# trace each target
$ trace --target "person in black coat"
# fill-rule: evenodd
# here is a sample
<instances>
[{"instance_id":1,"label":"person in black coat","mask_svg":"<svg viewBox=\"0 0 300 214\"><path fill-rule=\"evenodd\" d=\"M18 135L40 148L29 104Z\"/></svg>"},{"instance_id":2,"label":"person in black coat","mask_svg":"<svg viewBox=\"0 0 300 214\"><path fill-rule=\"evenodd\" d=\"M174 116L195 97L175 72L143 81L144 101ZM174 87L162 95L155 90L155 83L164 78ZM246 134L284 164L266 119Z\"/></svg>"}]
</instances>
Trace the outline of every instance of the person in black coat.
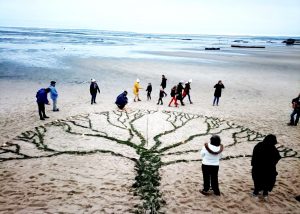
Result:
<instances>
[{"instance_id":1,"label":"person in black coat","mask_svg":"<svg viewBox=\"0 0 300 214\"><path fill-rule=\"evenodd\" d=\"M292 101L293 108L293 112L292 112L289 125L296 126L297 126L299 120L300 114L300 95L299 93L298 97L294 98ZM296 115L296 120L295 118Z\"/></svg>"},{"instance_id":2,"label":"person in black coat","mask_svg":"<svg viewBox=\"0 0 300 214\"><path fill-rule=\"evenodd\" d=\"M147 92L147 100L151 100L151 97L152 87L151 83L149 83L146 90Z\"/></svg>"},{"instance_id":3,"label":"person in black coat","mask_svg":"<svg viewBox=\"0 0 300 214\"><path fill-rule=\"evenodd\" d=\"M182 81L181 80L177 86L177 93L176 91L177 96L177 100L179 100L182 106L186 105L183 103L182 93L183 89L182 83L184 82Z\"/></svg>"},{"instance_id":4,"label":"person in black coat","mask_svg":"<svg viewBox=\"0 0 300 214\"><path fill-rule=\"evenodd\" d=\"M50 105L49 101L48 100L47 95L50 91L50 88L43 88L39 90L36 94L37 102L38 106L38 110L40 118L40 120L45 120L45 118L49 118L45 113L45 104Z\"/></svg>"},{"instance_id":5,"label":"person in black coat","mask_svg":"<svg viewBox=\"0 0 300 214\"><path fill-rule=\"evenodd\" d=\"M215 88L214 97L213 106L214 106L216 102L216 104L218 107L219 99L221 96L222 89L223 89L225 88L221 80L217 81L219 82L213 87Z\"/></svg>"},{"instance_id":6,"label":"person in black coat","mask_svg":"<svg viewBox=\"0 0 300 214\"><path fill-rule=\"evenodd\" d=\"M167 80L165 76L166 75L162 75L162 81L160 86L164 89L165 89L167 84Z\"/></svg>"},{"instance_id":7,"label":"person in black coat","mask_svg":"<svg viewBox=\"0 0 300 214\"><path fill-rule=\"evenodd\" d=\"M277 175L276 166L281 157L278 150L275 146L277 144L277 140L275 135L270 134L265 137L263 141L258 143L254 148L251 162L252 168L252 176L254 183L254 187L253 196L258 196L259 192L263 190L263 195L265 198L268 196L268 192L271 192L275 184Z\"/></svg>"},{"instance_id":8,"label":"person in black coat","mask_svg":"<svg viewBox=\"0 0 300 214\"><path fill-rule=\"evenodd\" d=\"M159 102L162 106L163 104L162 98L165 96L167 96L167 94L165 93L163 88L161 88L159 93L159 97L157 105L159 105Z\"/></svg>"},{"instance_id":9,"label":"person in black coat","mask_svg":"<svg viewBox=\"0 0 300 214\"><path fill-rule=\"evenodd\" d=\"M118 107L118 108L122 110L128 102L127 93L127 91L125 91L119 95L118 96L115 102L115 103Z\"/></svg>"},{"instance_id":10,"label":"person in black coat","mask_svg":"<svg viewBox=\"0 0 300 214\"><path fill-rule=\"evenodd\" d=\"M191 100L190 96L190 92L191 88L190 85L192 81L193 80L188 80L190 81L186 82L183 94L183 98L181 99L185 100L184 99L187 95L190 103L190 104L194 104L193 103Z\"/></svg>"},{"instance_id":11,"label":"person in black coat","mask_svg":"<svg viewBox=\"0 0 300 214\"><path fill-rule=\"evenodd\" d=\"M92 95L91 100L91 104L95 104L94 103L96 104L96 97L98 91L100 94L100 88L99 90L98 84L97 84L95 79L91 79L90 91L91 97Z\"/></svg>"}]
</instances>

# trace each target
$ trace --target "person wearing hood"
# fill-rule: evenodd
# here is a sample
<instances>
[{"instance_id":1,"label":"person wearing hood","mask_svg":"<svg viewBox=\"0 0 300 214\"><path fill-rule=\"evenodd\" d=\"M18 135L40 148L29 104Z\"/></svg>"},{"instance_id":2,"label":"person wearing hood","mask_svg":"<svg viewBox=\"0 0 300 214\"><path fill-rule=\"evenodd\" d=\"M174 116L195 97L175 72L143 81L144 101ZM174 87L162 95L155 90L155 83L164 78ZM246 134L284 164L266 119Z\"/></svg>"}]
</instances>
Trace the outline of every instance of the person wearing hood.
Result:
<instances>
[{"instance_id":1,"label":"person wearing hood","mask_svg":"<svg viewBox=\"0 0 300 214\"><path fill-rule=\"evenodd\" d=\"M200 192L205 195L206 195L210 194L208 192L210 188L211 187L214 192L215 195L220 196L220 193L218 181L218 175L220 158L222 157L223 148L224 148L222 144L221 145L221 140L219 136L217 135L213 135L210 139L210 143L205 143L200 153L202 158L202 162L203 184L203 190Z\"/></svg>"},{"instance_id":2,"label":"person wearing hood","mask_svg":"<svg viewBox=\"0 0 300 214\"><path fill-rule=\"evenodd\" d=\"M139 81L141 80L137 79L134 84L133 90L134 96L134 102L139 101L141 101L139 97L139 90L142 89L139 84L141 82Z\"/></svg>"},{"instance_id":3,"label":"person wearing hood","mask_svg":"<svg viewBox=\"0 0 300 214\"><path fill-rule=\"evenodd\" d=\"M57 108L57 103L58 93L55 87L56 83L55 81L51 81L50 84L49 88L50 90L50 96L52 100L53 107L53 111L59 111L59 108Z\"/></svg>"},{"instance_id":4,"label":"person wearing hood","mask_svg":"<svg viewBox=\"0 0 300 214\"><path fill-rule=\"evenodd\" d=\"M91 79L90 89L91 99L91 104L96 104L96 99L97 93L98 91L100 95L100 90L98 86L98 84L97 84L95 79Z\"/></svg>"},{"instance_id":5,"label":"person wearing hood","mask_svg":"<svg viewBox=\"0 0 300 214\"><path fill-rule=\"evenodd\" d=\"M277 144L277 140L275 135L270 134L265 137L263 141L258 143L254 148L253 151L251 163L252 167L252 176L254 184L254 188L253 195L254 197L258 196L259 192L263 190L263 197L267 200L268 193L272 191L276 181L276 177L278 174L276 170L276 165L281 158L279 152L275 146Z\"/></svg>"},{"instance_id":6,"label":"person wearing hood","mask_svg":"<svg viewBox=\"0 0 300 214\"><path fill-rule=\"evenodd\" d=\"M123 110L127 103L128 103L127 92L128 91L125 91L119 95L118 96L115 102L115 103L118 107L119 109Z\"/></svg>"},{"instance_id":7,"label":"person wearing hood","mask_svg":"<svg viewBox=\"0 0 300 214\"><path fill-rule=\"evenodd\" d=\"M192 81L193 80L188 80L190 81L186 82L183 94L183 98L181 99L185 100L184 99L187 95L190 103L190 104L194 104L193 103L191 100L190 96L190 92L191 88L190 85Z\"/></svg>"},{"instance_id":8,"label":"person wearing hood","mask_svg":"<svg viewBox=\"0 0 300 214\"><path fill-rule=\"evenodd\" d=\"M45 120L45 118L49 118L50 117L46 116L45 111L45 104L50 105L49 101L48 100L47 95L50 91L50 89L48 88L43 88L39 90L36 95L37 100L38 108L40 119L41 120Z\"/></svg>"},{"instance_id":9,"label":"person wearing hood","mask_svg":"<svg viewBox=\"0 0 300 214\"><path fill-rule=\"evenodd\" d=\"M225 88L221 80L219 80L217 84L216 83L214 87L215 89L214 95L213 106L214 106L215 104L215 102L218 107L219 99L221 96L222 89L223 89Z\"/></svg>"}]
</instances>

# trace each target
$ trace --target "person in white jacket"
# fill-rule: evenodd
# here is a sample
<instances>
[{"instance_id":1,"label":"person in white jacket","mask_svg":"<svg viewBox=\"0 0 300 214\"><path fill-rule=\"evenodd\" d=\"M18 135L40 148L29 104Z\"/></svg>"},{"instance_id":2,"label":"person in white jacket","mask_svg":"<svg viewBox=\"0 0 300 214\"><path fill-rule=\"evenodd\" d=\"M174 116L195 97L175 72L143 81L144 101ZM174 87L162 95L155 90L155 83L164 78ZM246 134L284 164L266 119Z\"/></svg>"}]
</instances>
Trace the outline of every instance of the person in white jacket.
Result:
<instances>
[{"instance_id":1,"label":"person in white jacket","mask_svg":"<svg viewBox=\"0 0 300 214\"><path fill-rule=\"evenodd\" d=\"M202 161L203 185L203 189L201 192L202 194L207 195L210 188L211 187L214 192L215 195L220 196L220 193L218 181L218 175L220 158L222 157L223 148L220 137L217 135L213 135L210 139L210 143L205 143L200 153L201 153Z\"/></svg>"}]
</instances>

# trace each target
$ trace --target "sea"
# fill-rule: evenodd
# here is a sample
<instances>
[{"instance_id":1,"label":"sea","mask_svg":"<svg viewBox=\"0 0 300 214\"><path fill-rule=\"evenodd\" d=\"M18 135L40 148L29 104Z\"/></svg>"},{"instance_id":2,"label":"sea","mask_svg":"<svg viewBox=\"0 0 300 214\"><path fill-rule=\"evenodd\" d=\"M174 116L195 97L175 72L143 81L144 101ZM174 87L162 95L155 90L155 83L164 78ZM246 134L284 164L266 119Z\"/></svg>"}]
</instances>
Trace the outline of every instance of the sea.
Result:
<instances>
[{"instance_id":1,"label":"sea","mask_svg":"<svg viewBox=\"0 0 300 214\"><path fill-rule=\"evenodd\" d=\"M167 52L187 51L192 52L205 52L209 54L230 54L235 55L248 54L237 49L231 48L231 44L244 45L257 45L271 47L286 46L282 41L289 38L280 36L275 37L265 36L240 36L216 35L150 34L127 32L110 31L79 29L58 29L36 28L4 27L0 27L0 79L26 77L26 70L34 69L38 77L38 71L56 69L70 69L68 58L87 58L91 57L106 58L119 58L142 59L188 61L199 61L199 58L195 59L175 56L168 56L161 54L155 54L162 51ZM204 51L206 47L220 48L220 51Z\"/></svg>"}]
</instances>

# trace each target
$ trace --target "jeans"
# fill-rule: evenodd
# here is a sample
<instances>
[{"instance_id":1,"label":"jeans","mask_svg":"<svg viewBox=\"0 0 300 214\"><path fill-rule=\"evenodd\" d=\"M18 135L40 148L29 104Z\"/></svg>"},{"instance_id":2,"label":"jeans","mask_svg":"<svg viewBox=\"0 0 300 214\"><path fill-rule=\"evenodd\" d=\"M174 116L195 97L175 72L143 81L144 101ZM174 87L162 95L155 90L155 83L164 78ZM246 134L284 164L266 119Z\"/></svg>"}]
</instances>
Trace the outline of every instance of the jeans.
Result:
<instances>
[{"instance_id":1,"label":"jeans","mask_svg":"<svg viewBox=\"0 0 300 214\"><path fill-rule=\"evenodd\" d=\"M209 192L210 186L213 190L215 195L220 195L220 192L218 182L218 174L219 166L207 165L202 164L202 169L204 185L203 191L207 192L208 190Z\"/></svg>"},{"instance_id":2,"label":"jeans","mask_svg":"<svg viewBox=\"0 0 300 214\"><path fill-rule=\"evenodd\" d=\"M57 99L53 100L52 99L53 105L53 111L56 111L57 109Z\"/></svg>"},{"instance_id":3,"label":"jeans","mask_svg":"<svg viewBox=\"0 0 300 214\"><path fill-rule=\"evenodd\" d=\"M214 97L213 105L215 105L215 101L217 106L219 102L219 97Z\"/></svg>"},{"instance_id":4,"label":"jeans","mask_svg":"<svg viewBox=\"0 0 300 214\"><path fill-rule=\"evenodd\" d=\"M297 125L297 124L299 120L300 114L300 110L294 109L291 115L290 124L293 125ZM295 116L296 114L296 118L295 120Z\"/></svg>"},{"instance_id":5,"label":"jeans","mask_svg":"<svg viewBox=\"0 0 300 214\"><path fill-rule=\"evenodd\" d=\"M184 95L182 100L184 100L184 99L186 96L187 95L189 100L190 104L192 104L191 97L190 99L190 94L189 93L187 94L185 94L185 97Z\"/></svg>"},{"instance_id":6,"label":"jeans","mask_svg":"<svg viewBox=\"0 0 300 214\"><path fill-rule=\"evenodd\" d=\"M91 104L96 103L96 97L97 93L92 93L91 96L92 96L91 100Z\"/></svg>"}]
</instances>

